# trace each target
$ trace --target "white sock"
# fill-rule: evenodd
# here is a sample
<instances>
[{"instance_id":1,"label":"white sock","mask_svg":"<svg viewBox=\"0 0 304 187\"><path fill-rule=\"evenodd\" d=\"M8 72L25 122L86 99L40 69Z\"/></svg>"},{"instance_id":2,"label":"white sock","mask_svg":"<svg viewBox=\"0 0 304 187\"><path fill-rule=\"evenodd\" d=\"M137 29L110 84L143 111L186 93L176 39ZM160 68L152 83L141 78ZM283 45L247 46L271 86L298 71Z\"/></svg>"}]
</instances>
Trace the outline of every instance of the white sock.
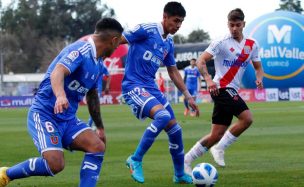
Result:
<instances>
[{"instance_id":1,"label":"white sock","mask_svg":"<svg viewBox=\"0 0 304 187\"><path fill-rule=\"evenodd\" d=\"M227 130L224 135L221 139L216 146L217 149L224 150L237 140L237 136L236 138L233 134L231 134L229 130Z\"/></svg>"},{"instance_id":2,"label":"white sock","mask_svg":"<svg viewBox=\"0 0 304 187\"><path fill-rule=\"evenodd\" d=\"M190 149L191 150L187 152L185 156L185 163L189 163L189 164L193 162L196 159L201 156L208 151L208 149L200 144L200 142L198 142Z\"/></svg>"}]
</instances>

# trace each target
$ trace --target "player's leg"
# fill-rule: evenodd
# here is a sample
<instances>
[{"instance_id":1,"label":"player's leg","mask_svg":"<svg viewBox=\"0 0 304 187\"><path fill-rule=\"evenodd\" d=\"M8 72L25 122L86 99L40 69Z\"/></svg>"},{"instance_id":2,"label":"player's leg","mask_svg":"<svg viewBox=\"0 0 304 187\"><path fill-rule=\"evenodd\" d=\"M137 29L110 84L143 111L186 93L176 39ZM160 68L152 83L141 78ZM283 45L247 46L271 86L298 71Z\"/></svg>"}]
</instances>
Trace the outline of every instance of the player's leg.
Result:
<instances>
[{"instance_id":1,"label":"player's leg","mask_svg":"<svg viewBox=\"0 0 304 187\"><path fill-rule=\"evenodd\" d=\"M214 97L213 96L214 104L212 119L212 125L210 133L206 135L199 141L186 153L185 158L185 170L188 174L192 171L191 166L192 162L198 158L204 155L209 149L211 147L215 144L220 140L231 123L233 116L233 114L230 108L226 106L225 102L227 102L227 96L229 100L229 98L224 90L220 90L220 94L218 96ZM223 165L223 161L219 162L218 162L216 158L219 158L213 155L216 162L219 164Z\"/></svg>"},{"instance_id":2,"label":"player's leg","mask_svg":"<svg viewBox=\"0 0 304 187\"><path fill-rule=\"evenodd\" d=\"M238 120L226 131L224 135L218 143L212 150L214 156L220 157L224 157L222 156L221 156L228 147L235 142L240 135L248 128L249 128L252 123L252 115L246 104L239 95L234 95L233 108L234 115L237 116ZM234 98L239 98L237 100Z\"/></svg>"},{"instance_id":3,"label":"player's leg","mask_svg":"<svg viewBox=\"0 0 304 187\"><path fill-rule=\"evenodd\" d=\"M156 138L159 134L165 127L168 123L171 117L170 114L163 106L153 95L143 88L136 87L136 88L124 94L124 97L129 106L131 106L133 113L137 118L142 119L146 117L150 117L153 121L146 129L134 153L127 159L126 163L129 168L131 172L131 176L138 182L143 183L144 179L142 168L142 160L145 154L153 144ZM162 95L158 90L156 91L159 92L159 95Z\"/></svg>"},{"instance_id":4,"label":"player's leg","mask_svg":"<svg viewBox=\"0 0 304 187\"><path fill-rule=\"evenodd\" d=\"M226 88L224 94L225 92L226 97L225 102L225 107L235 116L237 116L238 120L238 121L231 126L229 130L227 130L221 139L217 144L217 145L211 148L211 152L213 156L216 163L221 166L225 166L224 157L224 152L226 148L227 148L236 141L239 135L243 132L251 125L252 121L252 116L250 111L249 110L247 105L234 89L230 88Z\"/></svg>"},{"instance_id":5,"label":"player's leg","mask_svg":"<svg viewBox=\"0 0 304 187\"><path fill-rule=\"evenodd\" d=\"M173 181L176 183L192 183L192 178L184 172L184 149L182 137L182 129L180 125L176 122L175 116L171 106L170 105L167 101L166 98L159 98L160 102L165 106L167 111L169 111L171 117L170 121L166 127L165 130L168 136L169 142L169 149L173 163L174 169L174 174Z\"/></svg>"},{"instance_id":6,"label":"player's leg","mask_svg":"<svg viewBox=\"0 0 304 187\"><path fill-rule=\"evenodd\" d=\"M68 147L72 150L79 150L85 153L81 166L80 175L80 180L79 187L84 187L88 186L92 187L96 186L102 166L103 159L105 150L105 145L103 141L98 137L96 133L83 122L79 120L75 119L69 122L68 127L65 133L66 135L63 140L64 147Z\"/></svg>"},{"instance_id":7,"label":"player's leg","mask_svg":"<svg viewBox=\"0 0 304 187\"><path fill-rule=\"evenodd\" d=\"M8 181L33 176L52 176L57 173L61 171L64 167L64 158L61 143L61 138L55 125L47 117L42 115L38 112L35 112L30 110L28 114L28 130L33 139L34 143L43 157L35 157L31 158L9 168L5 168L6 172L2 172L2 177L0 173L0 185L1 183L1 178L3 178L4 174L7 175Z\"/></svg>"}]
</instances>

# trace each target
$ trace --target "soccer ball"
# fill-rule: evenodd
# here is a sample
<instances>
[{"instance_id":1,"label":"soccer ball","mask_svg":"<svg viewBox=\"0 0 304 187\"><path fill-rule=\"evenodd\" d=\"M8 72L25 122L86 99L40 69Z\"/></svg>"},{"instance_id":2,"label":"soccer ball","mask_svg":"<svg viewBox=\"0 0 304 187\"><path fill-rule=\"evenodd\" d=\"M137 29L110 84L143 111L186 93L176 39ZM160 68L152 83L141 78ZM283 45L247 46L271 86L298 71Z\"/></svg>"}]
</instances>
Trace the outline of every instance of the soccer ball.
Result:
<instances>
[{"instance_id":1,"label":"soccer ball","mask_svg":"<svg viewBox=\"0 0 304 187\"><path fill-rule=\"evenodd\" d=\"M208 163L200 163L195 166L192 171L193 184L197 185L195 186L198 187L210 187L214 186L218 178L218 173L215 167L212 165Z\"/></svg>"}]
</instances>

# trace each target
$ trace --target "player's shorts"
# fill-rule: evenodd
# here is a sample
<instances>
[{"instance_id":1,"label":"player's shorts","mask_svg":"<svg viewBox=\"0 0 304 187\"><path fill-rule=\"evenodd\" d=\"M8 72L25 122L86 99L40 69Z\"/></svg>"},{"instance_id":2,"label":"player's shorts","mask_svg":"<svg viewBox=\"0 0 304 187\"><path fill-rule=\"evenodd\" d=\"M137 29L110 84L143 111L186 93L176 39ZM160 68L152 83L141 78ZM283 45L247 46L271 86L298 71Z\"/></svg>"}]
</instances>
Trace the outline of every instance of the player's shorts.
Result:
<instances>
[{"instance_id":1,"label":"player's shorts","mask_svg":"<svg viewBox=\"0 0 304 187\"><path fill-rule=\"evenodd\" d=\"M211 95L212 98L214 102L212 121L213 124L220 124L228 126L232 123L233 116L237 116L243 112L244 111L249 109L245 102L244 101L238 94L236 90L232 88L220 88L219 90L219 94L220 95L216 96Z\"/></svg>"},{"instance_id":2,"label":"player's shorts","mask_svg":"<svg viewBox=\"0 0 304 187\"><path fill-rule=\"evenodd\" d=\"M150 110L155 106L160 104L164 106L169 112L171 116L171 120L175 118L173 111L169 103L163 93L160 92L158 88L146 87L137 85L135 86L128 86L128 90L123 90L123 94L122 92L125 101L129 106L130 107L132 112L138 119L143 120L148 117L150 116Z\"/></svg>"},{"instance_id":3,"label":"player's shorts","mask_svg":"<svg viewBox=\"0 0 304 187\"><path fill-rule=\"evenodd\" d=\"M197 89L189 89L188 87L188 90L191 95L191 96L196 97L197 95Z\"/></svg>"},{"instance_id":4,"label":"player's shorts","mask_svg":"<svg viewBox=\"0 0 304 187\"><path fill-rule=\"evenodd\" d=\"M53 150L58 150L63 151L63 147L64 148L69 150L69 146L78 135L82 132L91 128L87 124L83 122L76 118L76 117L70 120L64 121L57 121L53 119L48 115L40 111L31 108L28 113L28 132L32 137L35 145L40 153L41 154L46 151Z\"/></svg>"}]
</instances>

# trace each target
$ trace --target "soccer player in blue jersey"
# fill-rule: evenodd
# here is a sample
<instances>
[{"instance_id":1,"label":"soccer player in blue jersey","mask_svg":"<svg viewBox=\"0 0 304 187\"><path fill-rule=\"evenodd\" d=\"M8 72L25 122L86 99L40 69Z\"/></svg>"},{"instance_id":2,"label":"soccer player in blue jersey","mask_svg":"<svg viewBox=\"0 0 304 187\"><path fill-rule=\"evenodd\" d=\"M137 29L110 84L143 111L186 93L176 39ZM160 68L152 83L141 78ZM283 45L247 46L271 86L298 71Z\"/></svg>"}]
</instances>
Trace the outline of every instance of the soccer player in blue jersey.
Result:
<instances>
[{"instance_id":1,"label":"soccer player in blue jersey","mask_svg":"<svg viewBox=\"0 0 304 187\"><path fill-rule=\"evenodd\" d=\"M184 81L191 95L192 95L194 100L196 100L197 93L199 84L198 85L198 81L200 83L201 82L200 73L197 67L196 66L196 58L195 60L194 58L190 60L190 66L186 67L184 70ZM184 99L185 110L184 113L185 116L189 115L189 111L191 116L196 116L195 111L189 108L188 101L187 99Z\"/></svg>"},{"instance_id":2,"label":"soccer player in blue jersey","mask_svg":"<svg viewBox=\"0 0 304 187\"><path fill-rule=\"evenodd\" d=\"M99 97L102 96L103 86L103 80L104 76L106 79L106 83L104 91L105 91L105 94L108 94L109 92L109 87L111 79L110 75L108 71L108 70L104 64L102 68L101 74L98 78L97 85L97 89ZM91 116L90 117L88 121L88 125L94 129L97 127L94 125L93 124L93 120Z\"/></svg>"},{"instance_id":3,"label":"soccer player in blue jersey","mask_svg":"<svg viewBox=\"0 0 304 187\"><path fill-rule=\"evenodd\" d=\"M128 43L129 47L125 69L125 75L122 82L122 90L123 96L126 102L131 108L134 115L139 119L143 119L147 117L153 119L152 123L147 127L143 135L135 152L127 159L126 164L130 169L132 178L139 183L144 183L144 177L142 167L142 160L144 155L152 145L158 135L163 129L167 133L169 140L169 147L174 166L174 175L173 179L175 183L192 183L192 177L184 173L184 150L182 138L182 130L180 126L177 122L172 108L164 96L160 91L155 82L155 74L161 65L166 65L170 77L179 90L184 94L189 103L190 107L197 111L197 115L199 115L198 108L186 87L176 65L174 57L174 46L172 38L169 34L175 34L180 28L186 14L184 7L179 2L168 2L164 8L163 19L161 23L140 24L132 30L123 32L122 43Z\"/></svg>"},{"instance_id":4,"label":"soccer player in blue jersey","mask_svg":"<svg viewBox=\"0 0 304 187\"><path fill-rule=\"evenodd\" d=\"M12 180L33 176L53 176L63 170L65 165L63 149L74 150L79 150L84 152L84 158L80 168L80 178L79 187L95 187L98 180L104 156L106 139L102 119L100 113L100 107L97 89L97 80L100 75L102 68L103 58L110 56L120 43L123 28L119 22L111 18L105 18L98 21L95 27L95 32L87 42L79 41L71 44L63 49L50 65L43 80L40 85L32 105L28 113L28 130L41 156L31 158L9 168L5 167L0 168L0 187L4 187ZM75 117L79 102L86 95L89 112L93 119L97 127L95 132L85 123Z\"/></svg>"}]
</instances>

